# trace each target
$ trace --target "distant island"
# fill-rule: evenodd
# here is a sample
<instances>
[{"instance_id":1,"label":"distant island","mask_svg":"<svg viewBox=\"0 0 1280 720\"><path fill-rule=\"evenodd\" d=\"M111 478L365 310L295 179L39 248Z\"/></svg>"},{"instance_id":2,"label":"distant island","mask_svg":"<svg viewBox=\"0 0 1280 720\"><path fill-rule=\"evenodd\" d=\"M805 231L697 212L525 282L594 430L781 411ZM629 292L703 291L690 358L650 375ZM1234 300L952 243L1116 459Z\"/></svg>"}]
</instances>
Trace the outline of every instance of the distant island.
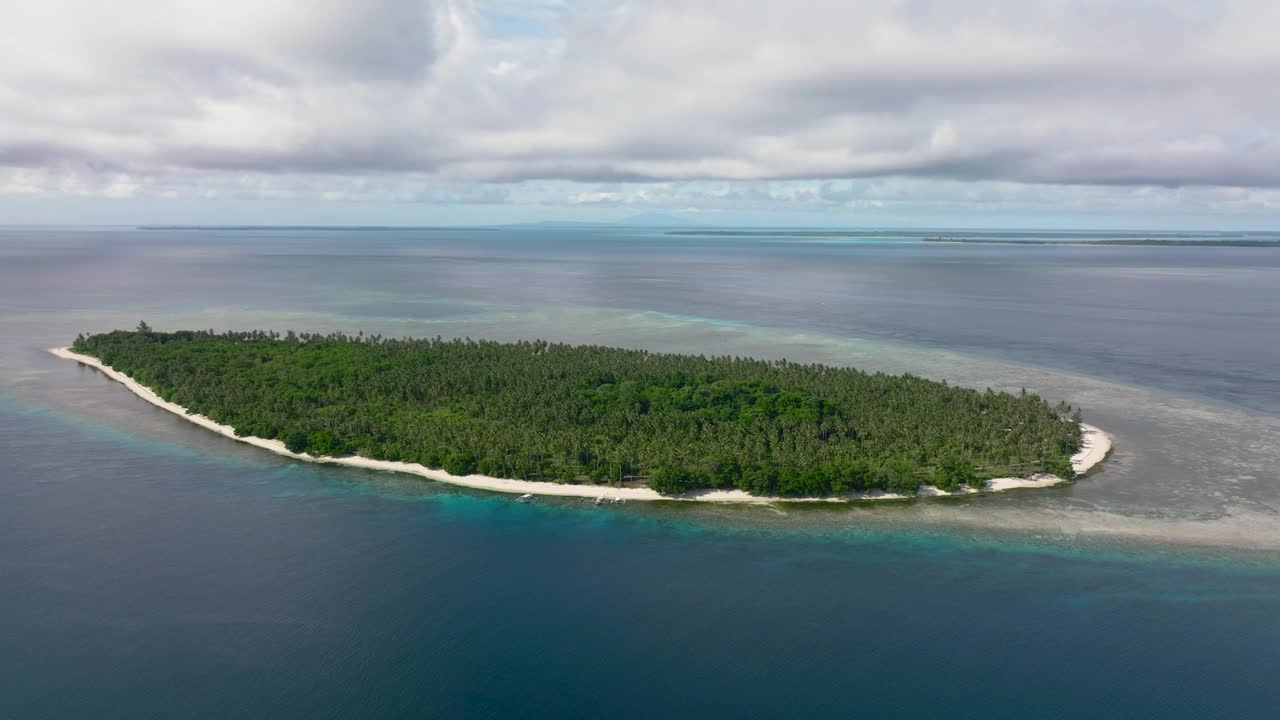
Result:
<instances>
[{"instance_id":1,"label":"distant island","mask_svg":"<svg viewBox=\"0 0 1280 720\"><path fill-rule=\"evenodd\" d=\"M1128 236L1095 239L1078 233L1037 231L1029 233L1023 238L986 237L976 233L942 236L923 236L920 230L854 230L790 229L752 230L713 228L673 230L667 231L666 235L683 236L765 238L775 237L809 239L836 238L891 238L914 239L922 242L943 243L1050 246L1057 245L1156 246L1189 247L1245 247L1268 248L1280 247L1280 240L1267 240L1236 237L1224 237L1220 239Z\"/></svg>"},{"instance_id":2,"label":"distant island","mask_svg":"<svg viewBox=\"0 0 1280 720\"><path fill-rule=\"evenodd\" d=\"M138 329L78 337L72 347L53 352L99 368L150 401L222 433L295 457L411 472L460 484L506 491L648 499L679 496L707 499L891 497L964 492L1058 483L1099 462L1110 446L1104 433L1080 423L1080 412L1063 403L1051 405L1037 396L960 388L908 375L896 376L827 366L724 356L711 357L532 341L507 343L481 340L395 339L364 335L194 331L158 332L141 323Z\"/></svg>"},{"instance_id":3,"label":"distant island","mask_svg":"<svg viewBox=\"0 0 1280 720\"><path fill-rule=\"evenodd\" d=\"M665 235L678 236L739 237L793 237L802 238L875 237L919 237L920 231L882 230L838 230L777 228L765 230L745 229L711 228L707 229L668 230Z\"/></svg>"},{"instance_id":4,"label":"distant island","mask_svg":"<svg viewBox=\"0 0 1280 720\"><path fill-rule=\"evenodd\" d=\"M219 231L223 232L262 231L300 231L339 232L356 231L360 232L417 231L450 232L459 231L473 232L477 231L488 232L495 231L500 228L479 226L399 226L377 225L142 225L134 228L141 231Z\"/></svg>"},{"instance_id":5,"label":"distant island","mask_svg":"<svg viewBox=\"0 0 1280 720\"><path fill-rule=\"evenodd\" d=\"M1063 245L1135 246L1209 247L1236 247L1275 248L1280 247L1280 241L1264 240L1252 240L1164 239L1145 238L1141 239L1065 240L1038 240L926 237L921 241L937 243L982 244L1046 246Z\"/></svg>"}]
</instances>

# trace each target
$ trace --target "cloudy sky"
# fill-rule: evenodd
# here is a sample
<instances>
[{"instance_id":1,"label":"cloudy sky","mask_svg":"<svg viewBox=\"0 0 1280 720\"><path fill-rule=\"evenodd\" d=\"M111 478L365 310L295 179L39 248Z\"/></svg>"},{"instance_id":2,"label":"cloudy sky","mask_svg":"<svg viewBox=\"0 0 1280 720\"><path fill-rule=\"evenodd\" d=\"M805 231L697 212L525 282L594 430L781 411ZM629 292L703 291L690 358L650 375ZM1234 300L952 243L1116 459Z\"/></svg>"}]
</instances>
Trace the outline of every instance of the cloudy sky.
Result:
<instances>
[{"instance_id":1,"label":"cloudy sky","mask_svg":"<svg viewBox=\"0 0 1280 720\"><path fill-rule=\"evenodd\" d=\"M1261 0L224 0L7 0L0 4L0 223L56 222L327 223L446 224L561 219L606 220L661 211L711 224L1277 228L1280 213L1280 2Z\"/></svg>"}]
</instances>

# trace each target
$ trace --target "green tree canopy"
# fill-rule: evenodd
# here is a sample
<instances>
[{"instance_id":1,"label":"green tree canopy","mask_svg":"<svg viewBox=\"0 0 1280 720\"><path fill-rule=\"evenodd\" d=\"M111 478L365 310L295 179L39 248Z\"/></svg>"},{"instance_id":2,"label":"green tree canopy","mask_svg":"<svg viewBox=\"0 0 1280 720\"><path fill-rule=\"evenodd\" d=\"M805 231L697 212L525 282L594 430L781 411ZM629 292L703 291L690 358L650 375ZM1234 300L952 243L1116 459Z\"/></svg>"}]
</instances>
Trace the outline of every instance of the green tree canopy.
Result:
<instances>
[{"instance_id":1,"label":"green tree canopy","mask_svg":"<svg viewBox=\"0 0 1280 720\"><path fill-rule=\"evenodd\" d=\"M649 485L671 495L702 487L737 488L753 493L810 496L876 489L913 494L923 482L950 489L995 477L1047 471L1070 475L1069 457L1080 446L1080 426L1038 397L959 388L909 375L898 376L811 364L675 354L533 341L506 343L478 340L410 339L297 333L184 331L163 334L141 324L136 332L118 331L78 338L73 347L131 376L166 399L234 428L238 434L281 439L290 450L318 455L359 454L366 457L414 462L456 474L476 473L517 479Z\"/></svg>"}]
</instances>

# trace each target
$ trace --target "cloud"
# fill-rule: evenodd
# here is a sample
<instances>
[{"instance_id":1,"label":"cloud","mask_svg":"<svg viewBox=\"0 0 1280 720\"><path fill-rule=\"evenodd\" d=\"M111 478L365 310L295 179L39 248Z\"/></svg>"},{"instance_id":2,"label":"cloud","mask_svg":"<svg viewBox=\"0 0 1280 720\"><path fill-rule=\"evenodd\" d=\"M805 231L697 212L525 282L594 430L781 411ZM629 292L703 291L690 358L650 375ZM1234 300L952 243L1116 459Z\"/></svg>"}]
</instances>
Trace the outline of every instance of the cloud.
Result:
<instances>
[{"instance_id":1,"label":"cloud","mask_svg":"<svg viewBox=\"0 0 1280 720\"><path fill-rule=\"evenodd\" d=\"M738 184L740 189L700 198L709 203L759 201L753 182L807 190L786 200L829 205L842 191L821 181L913 178L958 192L965 182L1032 186L1280 188L1280 63L1272 30L1280 25L1280 6L1268 0L1060 0L1056 2L903 0L685 0L571 3L554 0L270 0L248 1L142 0L111 4L72 0L12 0L0 7L0 165L24 192L96 187L134 194L157 188L225 187L242 176L263 187L363 177L395 196L407 182L429 187L477 186L476 197L519 196L530 183L666 184ZM564 196L567 204L621 203L639 195L582 187ZM667 198L658 186L643 198ZM697 197L668 198L689 207Z\"/></svg>"}]
</instances>

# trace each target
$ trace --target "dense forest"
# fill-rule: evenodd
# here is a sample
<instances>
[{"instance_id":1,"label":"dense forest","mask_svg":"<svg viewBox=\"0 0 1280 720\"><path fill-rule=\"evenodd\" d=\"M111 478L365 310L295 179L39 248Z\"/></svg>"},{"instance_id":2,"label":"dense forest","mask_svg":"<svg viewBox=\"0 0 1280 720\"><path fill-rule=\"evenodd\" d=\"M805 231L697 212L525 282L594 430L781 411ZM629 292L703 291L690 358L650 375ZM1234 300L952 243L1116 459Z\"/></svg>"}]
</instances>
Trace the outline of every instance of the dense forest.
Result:
<instances>
[{"instance_id":1,"label":"dense forest","mask_svg":"<svg viewBox=\"0 0 1280 720\"><path fill-rule=\"evenodd\" d=\"M72 348L129 375L168 400L234 428L237 434L279 439L292 451L334 456L350 454L419 463L453 473L576 483L644 484L671 495L698 488L738 488L757 495L815 496L877 490L914 494L923 483L949 489L980 486L985 479L1044 471L1071 477L1069 458L1080 446L1079 412L1062 403L1053 407L1035 395L974 391L907 375L868 374L854 369L734 357L708 357L531 341L510 343L465 339L388 339L382 337L261 332L223 333L208 331L154 332L143 323L138 329L79 337Z\"/></svg>"}]
</instances>

